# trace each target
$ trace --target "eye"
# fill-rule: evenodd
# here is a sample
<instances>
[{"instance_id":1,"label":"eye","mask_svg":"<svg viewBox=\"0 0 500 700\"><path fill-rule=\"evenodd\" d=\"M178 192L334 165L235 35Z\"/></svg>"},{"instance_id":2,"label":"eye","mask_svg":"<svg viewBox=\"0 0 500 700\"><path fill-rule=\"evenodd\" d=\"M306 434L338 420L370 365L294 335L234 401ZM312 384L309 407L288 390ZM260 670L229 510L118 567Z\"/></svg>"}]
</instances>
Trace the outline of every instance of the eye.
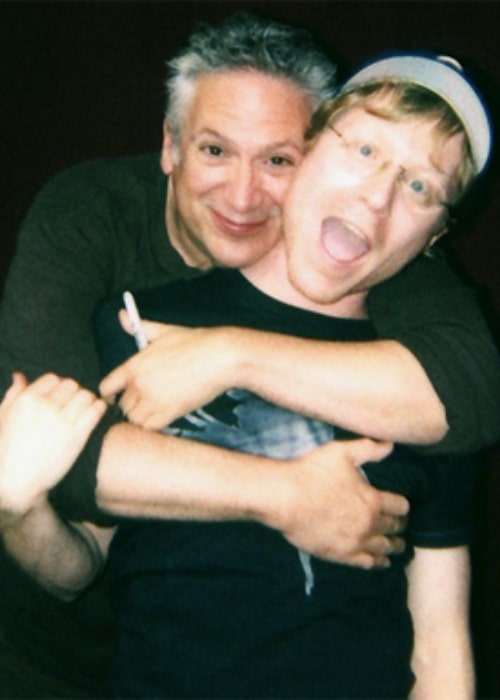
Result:
<instances>
[{"instance_id":1,"label":"eye","mask_svg":"<svg viewBox=\"0 0 500 700\"><path fill-rule=\"evenodd\" d=\"M428 190L426 183L419 179L412 179L409 183L410 186L413 192L418 195L425 194Z\"/></svg>"},{"instance_id":2,"label":"eye","mask_svg":"<svg viewBox=\"0 0 500 700\"><path fill-rule=\"evenodd\" d=\"M358 145L358 153L362 156L368 158L373 156L375 151L373 147L368 143L362 143Z\"/></svg>"},{"instance_id":3,"label":"eye","mask_svg":"<svg viewBox=\"0 0 500 700\"><path fill-rule=\"evenodd\" d=\"M201 151L212 157L220 157L223 153L223 149L219 146L211 144L201 147Z\"/></svg>"},{"instance_id":4,"label":"eye","mask_svg":"<svg viewBox=\"0 0 500 700\"><path fill-rule=\"evenodd\" d=\"M416 203L422 206L433 206L437 204L441 201L438 188L426 179L418 175L414 175L407 178L404 182L406 192L409 198Z\"/></svg>"},{"instance_id":5,"label":"eye","mask_svg":"<svg viewBox=\"0 0 500 700\"><path fill-rule=\"evenodd\" d=\"M408 180L409 195L416 201L418 201L422 204L429 205L437 202L439 198L430 183L419 177L413 177Z\"/></svg>"},{"instance_id":6,"label":"eye","mask_svg":"<svg viewBox=\"0 0 500 700\"><path fill-rule=\"evenodd\" d=\"M269 158L269 161L271 165L278 167L293 166L295 163L291 158L283 156L276 155Z\"/></svg>"},{"instance_id":7,"label":"eye","mask_svg":"<svg viewBox=\"0 0 500 700\"><path fill-rule=\"evenodd\" d=\"M377 145L371 142L363 140L357 140L352 142L348 142L349 151L354 159L358 161L360 165L370 167L375 166L380 158L380 150Z\"/></svg>"}]
</instances>

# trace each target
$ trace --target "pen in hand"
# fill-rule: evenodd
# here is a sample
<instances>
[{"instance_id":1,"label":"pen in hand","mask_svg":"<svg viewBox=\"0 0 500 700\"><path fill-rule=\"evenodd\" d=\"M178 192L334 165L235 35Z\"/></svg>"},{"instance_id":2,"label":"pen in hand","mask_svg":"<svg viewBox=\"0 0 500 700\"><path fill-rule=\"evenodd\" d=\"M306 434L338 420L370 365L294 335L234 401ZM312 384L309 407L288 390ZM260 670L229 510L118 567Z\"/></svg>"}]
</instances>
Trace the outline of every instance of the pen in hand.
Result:
<instances>
[{"instance_id":1,"label":"pen in hand","mask_svg":"<svg viewBox=\"0 0 500 700\"><path fill-rule=\"evenodd\" d=\"M148 342L133 294L129 291L125 291L122 298L130 321L133 334L138 350L141 350L148 346ZM199 420L195 415L198 411L188 414L183 417L188 420L195 421Z\"/></svg>"},{"instance_id":2,"label":"pen in hand","mask_svg":"<svg viewBox=\"0 0 500 700\"><path fill-rule=\"evenodd\" d=\"M123 299L126 310L128 314L132 329L133 335L135 339L138 350L141 350L146 347L148 343L142 324L141 320L134 297L131 292L125 291L123 294Z\"/></svg>"}]
</instances>

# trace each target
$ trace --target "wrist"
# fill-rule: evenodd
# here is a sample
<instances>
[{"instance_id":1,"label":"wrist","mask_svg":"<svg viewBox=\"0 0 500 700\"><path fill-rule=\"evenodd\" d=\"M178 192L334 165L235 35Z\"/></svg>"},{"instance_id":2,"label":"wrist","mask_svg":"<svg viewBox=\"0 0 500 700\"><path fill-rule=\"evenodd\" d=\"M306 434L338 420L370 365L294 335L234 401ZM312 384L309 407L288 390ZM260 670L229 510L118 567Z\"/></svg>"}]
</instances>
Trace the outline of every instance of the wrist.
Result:
<instances>
[{"instance_id":1,"label":"wrist","mask_svg":"<svg viewBox=\"0 0 500 700\"><path fill-rule=\"evenodd\" d=\"M17 498L12 495L7 495L2 492L0 498L0 530L5 532L9 529L18 527L20 523L31 517L37 511L43 510L48 507L48 500L46 494L37 498Z\"/></svg>"},{"instance_id":2,"label":"wrist","mask_svg":"<svg viewBox=\"0 0 500 700\"><path fill-rule=\"evenodd\" d=\"M0 469L0 511L2 518L16 518L23 517L29 511L36 506L38 502L46 500L46 494L39 494L28 488L22 473L18 469L14 470L11 465L4 463L4 469Z\"/></svg>"},{"instance_id":3,"label":"wrist","mask_svg":"<svg viewBox=\"0 0 500 700\"><path fill-rule=\"evenodd\" d=\"M252 391L252 379L255 368L259 363L258 357L259 347L259 343L253 342L253 338L257 331L236 327L226 327L220 329L221 335L222 348L225 359L225 365L223 369L225 386L225 390L236 387Z\"/></svg>"},{"instance_id":4,"label":"wrist","mask_svg":"<svg viewBox=\"0 0 500 700\"><path fill-rule=\"evenodd\" d=\"M293 461L273 459L267 461L263 464L259 477L255 473L251 485L256 487L247 491L247 500L248 516L260 524L275 530L283 534L287 532L293 519L294 508L299 495L298 481L294 476Z\"/></svg>"}]
</instances>

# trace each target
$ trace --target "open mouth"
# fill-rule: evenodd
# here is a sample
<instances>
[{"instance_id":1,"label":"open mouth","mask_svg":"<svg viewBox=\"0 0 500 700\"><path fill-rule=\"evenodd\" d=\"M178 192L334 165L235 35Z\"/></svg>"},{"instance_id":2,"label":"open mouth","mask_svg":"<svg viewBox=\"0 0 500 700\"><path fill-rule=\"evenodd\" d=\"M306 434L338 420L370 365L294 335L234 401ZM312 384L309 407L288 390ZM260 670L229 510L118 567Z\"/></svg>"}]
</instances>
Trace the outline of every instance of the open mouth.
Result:
<instances>
[{"instance_id":1,"label":"open mouth","mask_svg":"<svg viewBox=\"0 0 500 700\"><path fill-rule=\"evenodd\" d=\"M367 253L369 249L367 241L355 227L336 217L328 217L322 221L321 228L321 238L322 244L328 255L336 261L343 263L350 263L357 260Z\"/></svg>"}]
</instances>

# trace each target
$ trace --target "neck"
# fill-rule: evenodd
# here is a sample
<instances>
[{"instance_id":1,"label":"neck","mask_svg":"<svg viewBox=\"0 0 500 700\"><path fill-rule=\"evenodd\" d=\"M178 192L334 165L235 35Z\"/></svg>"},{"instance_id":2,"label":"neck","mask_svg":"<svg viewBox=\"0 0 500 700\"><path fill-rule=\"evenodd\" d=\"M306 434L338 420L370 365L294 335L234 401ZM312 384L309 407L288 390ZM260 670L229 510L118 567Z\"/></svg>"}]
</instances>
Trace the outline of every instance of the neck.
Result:
<instances>
[{"instance_id":1,"label":"neck","mask_svg":"<svg viewBox=\"0 0 500 700\"><path fill-rule=\"evenodd\" d=\"M288 276L285 245L280 241L276 246L257 262L250 266L240 270L244 277L260 291L277 300L290 305L317 313L334 317L363 319L367 317L365 306L366 293L347 295L328 304L318 303L304 296L291 282Z\"/></svg>"}]
</instances>

